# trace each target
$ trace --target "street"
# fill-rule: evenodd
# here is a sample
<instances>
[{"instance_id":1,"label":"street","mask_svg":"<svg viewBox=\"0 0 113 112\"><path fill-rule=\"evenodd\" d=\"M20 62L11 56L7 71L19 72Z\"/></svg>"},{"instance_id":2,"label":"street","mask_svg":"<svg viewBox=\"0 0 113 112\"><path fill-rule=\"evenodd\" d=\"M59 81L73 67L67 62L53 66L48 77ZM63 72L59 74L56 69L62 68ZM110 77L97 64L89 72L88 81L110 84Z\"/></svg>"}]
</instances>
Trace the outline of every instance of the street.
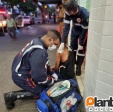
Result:
<instances>
[{"instance_id":1,"label":"street","mask_svg":"<svg viewBox=\"0 0 113 112\"><path fill-rule=\"evenodd\" d=\"M34 38L40 37L45 34L46 31L52 29L58 29L58 25L51 24L45 25L38 24L33 26L34 29L33 30L27 29L27 27L20 29L19 28L20 32L21 33L17 34L17 41L12 41L9 37L7 33L6 33L4 37L0 36L0 78L0 91L1 89L0 96L0 112L8 112L8 111L5 106L3 96L3 94L9 92L19 90L21 89L15 85L12 80L11 75L11 66L13 59L18 52L22 49L25 44L26 44ZM16 100L16 104L15 108L10 111L11 112L37 112L36 106L35 102L37 101L33 100L25 100L27 101L18 100L17 102ZM49 52L50 65L54 65L55 57L55 51L50 51L52 52Z\"/></svg>"}]
</instances>

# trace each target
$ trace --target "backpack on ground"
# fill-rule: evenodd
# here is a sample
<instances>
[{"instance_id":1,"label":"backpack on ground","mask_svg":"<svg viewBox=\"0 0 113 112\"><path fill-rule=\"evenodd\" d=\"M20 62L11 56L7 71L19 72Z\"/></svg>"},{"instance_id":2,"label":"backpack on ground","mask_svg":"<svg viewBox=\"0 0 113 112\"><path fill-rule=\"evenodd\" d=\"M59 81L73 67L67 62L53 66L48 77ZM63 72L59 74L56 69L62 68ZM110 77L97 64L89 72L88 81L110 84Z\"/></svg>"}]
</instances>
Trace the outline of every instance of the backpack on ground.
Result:
<instances>
[{"instance_id":1,"label":"backpack on ground","mask_svg":"<svg viewBox=\"0 0 113 112\"><path fill-rule=\"evenodd\" d=\"M76 110L78 106L82 99L82 96L79 94L78 85L76 81L72 79L68 79L70 80L66 80L60 81L56 83L52 86L44 90L40 95L40 99L37 100L37 108L39 112L76 112Z\"/></svg>"}]
</instances>

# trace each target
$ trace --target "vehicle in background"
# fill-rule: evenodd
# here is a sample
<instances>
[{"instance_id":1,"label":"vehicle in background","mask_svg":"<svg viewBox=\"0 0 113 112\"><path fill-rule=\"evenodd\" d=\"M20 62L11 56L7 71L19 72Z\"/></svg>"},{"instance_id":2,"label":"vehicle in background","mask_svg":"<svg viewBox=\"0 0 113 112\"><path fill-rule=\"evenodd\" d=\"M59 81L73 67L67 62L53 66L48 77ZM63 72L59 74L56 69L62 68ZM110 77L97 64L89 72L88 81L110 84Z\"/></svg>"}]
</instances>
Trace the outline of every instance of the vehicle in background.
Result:
<instances>
[{"instance_id":1,"label":"vehicle in background","mask_svg":"<svg viewBox=\"0 0 113 112\"><path fill-rule=\"evenodd\" d=\"M24 27L26 25L30 25L35 24L35 19L33 17L29 16L23 16L19 15L15 20L17 25L17 27Z\"/></svg>"},{"instance_id":2,"label":"vehicle in background","mask_svg":"<svg viewBox=\"0 0 113 112\"><path fill-rule=\"evenodd\" d=\"M42 23L43 21L42 17L41 16L35 19L36 23ZM48 23L49 23L49 17L50 16L46 15L43 17L45 18L45 22Z\"/></svg>"},{"instance_id":3,"label":"vehicle in background","mask_svg":"<svg viewBox=\"0 0 113 112\"><path fill-rule=\"evenodd\" d=\"M35 22L34 18L33 18L30 16L25 16L23 17L24 25L27 24L35 24Z\"/></svg>"},{"instance_id":4,"label":"vehicle in background","mask_svg":"<svg viewBox=\"0 0 113 112\"><path fill-rule=\"evenodd\" d=\"M7 27L6 20L2 14L0 14L0 29L1 27L6 28Z\"/></svg>"},{"instance_id":5,"label":"vehicle in background","mask_svg":"<svg viewBox=\"0 0 113 112\"><path fill-rule=\"evenodd\" d=\"M35 19L36 23L42 23L42 18L37 18Z\"/></svg>"},{"instance_id":6,"label":"vehicle in background","mask_svg":"<svg viewBox=\"0 0 113 112\"><path fill-rule=\"evenodd\" d=\"M15 20L17 27L24 27L24 25L23 16L19 15Z\"/></svg>"},{"instance_id":7,"label":"vehicle in background","mask_svg":"<svg viewBox=\"0 0 113 112\"><path fill-rule=\"evenodd\" d=\"M5 20L7 17L8 13L6 9L4 7L0 6L0 16L1 14L4 18Z\"/></svg>"},{"instance_id":8,"label":"vehicle in background","mask_svg":"<svg viewBox=\"0 0 113 112\"><path fill-rule=\"evenodd\" d=\"M3 36L7 28L6 17L5 19L4 15L0 14L0 35L2 31L3 34Z\"/></svg>"}]
</instances>

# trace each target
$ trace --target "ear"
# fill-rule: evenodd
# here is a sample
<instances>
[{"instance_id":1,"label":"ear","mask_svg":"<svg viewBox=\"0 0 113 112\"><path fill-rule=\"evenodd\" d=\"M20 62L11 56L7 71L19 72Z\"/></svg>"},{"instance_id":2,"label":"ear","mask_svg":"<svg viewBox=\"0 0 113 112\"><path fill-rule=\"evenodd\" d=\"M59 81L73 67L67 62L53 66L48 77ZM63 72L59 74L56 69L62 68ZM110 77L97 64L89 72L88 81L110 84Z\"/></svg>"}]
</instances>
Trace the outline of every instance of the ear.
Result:
<instances>
[{"instance_id":1,"label":"ear","mask_svg":"<svg viewBox=\"0 0 113 112\"><path fill-rule=\"evenodd\" d=\"M49 43L51 40L50 36L48 39Z\"/></svg>"},{"instance_id":2,"label":"ear","mask_svg":"<svg viewBox=\"0 0 113 112\"><path fill-rule=\"evenodd\" d=\"M52 39L52 37L49 37L48 40L51 41Z\"/></svg>"}]
</instances>

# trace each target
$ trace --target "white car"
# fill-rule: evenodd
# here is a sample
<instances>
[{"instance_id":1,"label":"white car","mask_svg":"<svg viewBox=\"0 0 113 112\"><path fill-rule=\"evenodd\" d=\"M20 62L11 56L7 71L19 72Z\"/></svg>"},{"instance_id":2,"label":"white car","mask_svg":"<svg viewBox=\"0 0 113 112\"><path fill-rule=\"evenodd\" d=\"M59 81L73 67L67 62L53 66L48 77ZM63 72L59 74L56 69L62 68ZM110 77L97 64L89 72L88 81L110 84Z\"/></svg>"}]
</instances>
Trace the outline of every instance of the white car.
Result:
<instances>
[{"instance_id":1,"label":"white car","mask_svg":"<svg viewBox=\"0 0 113 112\"><path fill-rule=\"evenodd\" d=\"M35 23L34 17L33 19L31 16L23 16L19 15L15 20L18 27L24 27L24 25L36 24Z\"/></svg>"},{"instance_id":2,"label":"white car","mask_svg":"<svg viewBox=\"0 0 113 112\"><path fill-rule=\"evenodd\" d=\"M24 25L23 16L19 15L15 20L17 27L24 27Z\"/></svg>"},{"instance_id":3,"label":"white car","mask_svg":"<svg viewBox=\"0 0 113 112\"><path fill-rule=\"evenodd\" d=\"M23 18L24 24L34 24L34 21L32 17L30 16L24 16Z\"/></svg>"}]
</instances>

